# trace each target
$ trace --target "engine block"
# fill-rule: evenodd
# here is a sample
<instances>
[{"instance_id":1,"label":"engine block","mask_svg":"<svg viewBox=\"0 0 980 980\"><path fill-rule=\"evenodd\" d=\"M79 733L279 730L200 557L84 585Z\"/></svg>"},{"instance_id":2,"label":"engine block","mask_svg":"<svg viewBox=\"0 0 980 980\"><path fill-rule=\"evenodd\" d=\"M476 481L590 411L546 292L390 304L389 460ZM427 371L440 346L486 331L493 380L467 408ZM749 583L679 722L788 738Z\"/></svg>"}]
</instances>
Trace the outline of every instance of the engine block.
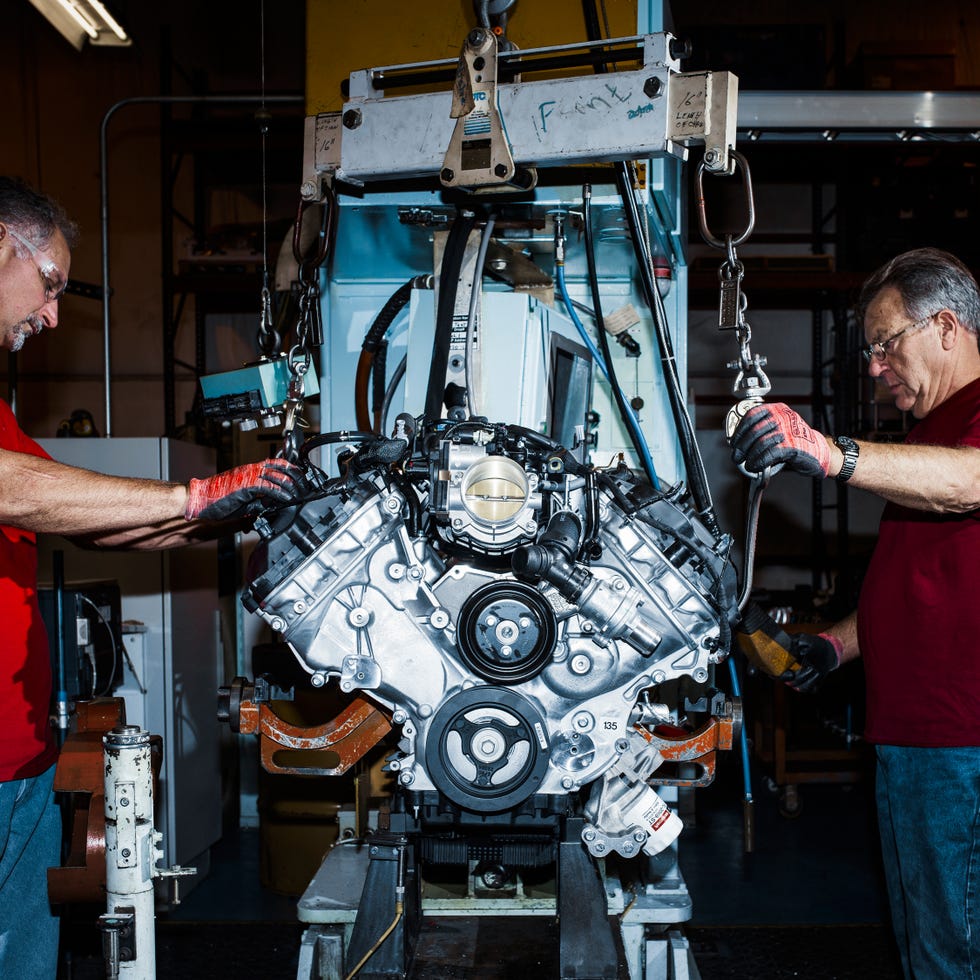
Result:
<instances>
[{"instance_id":1,"label":"engine block","mask_svg":"<svg viewBox=\"0 0 980 980\"><path fill-rule=\"evenodd\" d=\"M715 537L697 518L682 485L657 493L625 466L598 471L536 433L503 424L420 422L413 436L364 444L346 459L344 477L326 482L306 503L256 524L268 547L268 569L251 583L243 602L284 638L317 687L331 681L388 709L401 737L388 766L406 793L436 793L462 810L478 814L510 812L537 795L583 799L588 823L582 837L593 854L657 852L675 837L680 825L647 782L660 761L641 731L651 718L670 719L675 706L650 699L669 682L685 677L706 685L712 666L726 657L736 606L728 536Z\"/></svg>"}]
</instances>

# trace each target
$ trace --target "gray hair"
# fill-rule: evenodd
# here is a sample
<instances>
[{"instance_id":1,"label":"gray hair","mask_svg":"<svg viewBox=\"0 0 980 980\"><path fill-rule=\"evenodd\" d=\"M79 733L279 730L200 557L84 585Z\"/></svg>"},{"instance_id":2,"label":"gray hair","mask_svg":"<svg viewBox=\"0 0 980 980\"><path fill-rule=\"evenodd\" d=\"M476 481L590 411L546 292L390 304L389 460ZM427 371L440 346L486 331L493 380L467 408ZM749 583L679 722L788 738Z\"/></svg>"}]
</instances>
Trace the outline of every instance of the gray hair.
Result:
<instances>
[{"instance_id":1,"label":"gray hair","mask_svg":"<svg viewBox=\"0 0 980 980\"><path fill-rule=\"evenodd\" d=\"M39 248L47 247L56 230L62 233L71 250L78 240L78 228L59 204L50 197L39 192L19 178L0 176L0 222L8 224Z\"/></svg>"},{"instance_id":2,"label":"gray hair","mask_svg":"<svg viewBox=\"0 0 980 980\"><path fill-rule=\"evenodd\" d=\"M919 320L943 309L952 310L969 333L980 336L980 290L972 274L962 262L950 253L934 248L920 248L903 253L890 260L869 277L862 287L858 299L856 310L860 320L864 319L868 306L882 290L891 287L896 289L901 296L907 315L913 320Z\"/></svg>"}]
</instances>

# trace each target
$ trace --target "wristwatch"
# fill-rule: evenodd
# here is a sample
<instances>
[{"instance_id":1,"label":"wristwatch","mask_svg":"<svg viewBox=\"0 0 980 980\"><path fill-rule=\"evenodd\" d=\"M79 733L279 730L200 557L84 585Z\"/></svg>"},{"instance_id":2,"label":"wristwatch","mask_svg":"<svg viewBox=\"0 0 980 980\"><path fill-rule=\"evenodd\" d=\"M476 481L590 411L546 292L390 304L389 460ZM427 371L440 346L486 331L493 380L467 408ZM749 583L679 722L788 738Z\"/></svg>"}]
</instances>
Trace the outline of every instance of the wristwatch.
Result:
<instances>
[{"instance_id":1,"label":"wristwatch","mask_svg":"<svg viewBox=\"0 0 980 980\"><path fill-rule=\"evenodd\" d=\"M840 470L836 476L836 480L841 483L846 483L854 473L860 450L858 444L848 436L836 436L833 441L835 446L843 452L844 460Z\"/></svg>"}]
</instances>

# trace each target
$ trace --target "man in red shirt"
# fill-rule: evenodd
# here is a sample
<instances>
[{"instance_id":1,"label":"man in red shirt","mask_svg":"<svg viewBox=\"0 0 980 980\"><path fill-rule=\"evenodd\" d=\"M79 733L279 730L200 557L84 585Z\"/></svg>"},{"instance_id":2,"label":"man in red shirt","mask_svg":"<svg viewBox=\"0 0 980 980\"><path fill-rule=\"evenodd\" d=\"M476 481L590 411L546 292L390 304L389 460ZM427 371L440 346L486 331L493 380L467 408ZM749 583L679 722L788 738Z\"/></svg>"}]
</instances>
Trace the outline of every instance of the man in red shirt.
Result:
<instances>
[{"instance_id":1,"label":"man in red shirt","mask_svg":"<svg viewBox=\"0 0 980 980\"><path fill-rule=\"evenodd\" d=\"M60 863L61 819L51 788L57 751L49 721L51 678L48 645L37 602L35 533L44 531L82 538L92 544L136 548L161 548L215 536L214 522L252 517L270 502L288 502L304 489L301 471L280 460L268 460L185 484L112 477L57 463L21 431L9 407L0 400L0 679L0 977L22 980L53 980L57 972L58 924L47 902L46 868ZM19 181L0 176L0 347L17 352L27 339L58 325L58 301L67 283L76 228L57 204Z\"/></svg>"},{"instance_id":2,"label":"man in red shirt","mask_svg":"<svg viewBox=\"0 0 980 980\"><path fill-rule=\"evenodd\" d=\"M980 578L980 293L972 274L953 256L935 249L919 249L898 256L875 273L863 287L858 306L863 318L869 374L887 386L897 406L918 420L902 445L822 436L785 404L759 406L749 411L732 439L733 459L755 472L780 463L809 476L832 477L886 499L876 548L863 583L857 611L818 637L798 640L804 690L842 662L862 657L867 681L866 737L876 746L879 824L892 916L906 975L925 980L980 976L980 603L971 594Z\"/></svg>"}]
</instances>

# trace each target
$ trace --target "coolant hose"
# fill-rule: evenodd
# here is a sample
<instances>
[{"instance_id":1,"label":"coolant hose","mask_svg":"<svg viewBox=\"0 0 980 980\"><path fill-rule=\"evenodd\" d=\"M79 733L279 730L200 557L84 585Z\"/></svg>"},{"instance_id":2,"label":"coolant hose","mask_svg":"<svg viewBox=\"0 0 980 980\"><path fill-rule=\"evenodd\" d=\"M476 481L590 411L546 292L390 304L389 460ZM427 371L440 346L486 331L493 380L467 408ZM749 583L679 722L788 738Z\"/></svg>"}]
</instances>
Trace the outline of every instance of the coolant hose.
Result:
<instances>
[{"instance_id":1,"label":"coolant hose","mask_svg":"<svg viewBox=\"0 0 980 980\"><path fill-rule=\"evenodd\" d=\"M362 343L361 353L357 364L355 378L355 401L356 423L359 429L367 431L377 431L376 424L372 424L368 395L370 378L375 354L395 318L410 298L413 289L432 288L434 278L430 275L420 275L413 278L402 285L387 301L369 328Z\"/></svg>"}]
</instances>

